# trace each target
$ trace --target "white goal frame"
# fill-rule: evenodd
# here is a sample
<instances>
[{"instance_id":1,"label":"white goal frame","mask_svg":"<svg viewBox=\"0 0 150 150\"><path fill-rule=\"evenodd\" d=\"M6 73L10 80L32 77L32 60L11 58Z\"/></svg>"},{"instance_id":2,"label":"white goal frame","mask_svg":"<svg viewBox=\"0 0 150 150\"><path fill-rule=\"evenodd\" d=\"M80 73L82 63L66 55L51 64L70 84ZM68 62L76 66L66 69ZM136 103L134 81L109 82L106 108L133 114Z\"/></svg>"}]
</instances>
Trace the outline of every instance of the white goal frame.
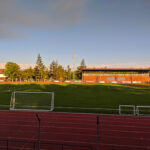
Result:
<instances>
[{"instance_id":1,"label":"white goal frame","mask_svg":"<svg viewBox=\"0 0 150 150\"><path fill-rule=\"evenodd\" d=\"M139 109L142 108L150 108L150 106L145 106L139 105L141 106L136 106L136 113L138 116L142 116L143 115L144 117L145 114L141 114ZM150 115L150 113L148 114L146 114L146 115Z\"/></svg>"},{"instance_id":2,"label":"white goal frame","mask_svg":"<svg viewBox=\"0 0 150 150\"><path fill-rule=\"evenodd\" d=\"M14 110L27 111L47 111L45 112L50 111L54 111L54 92L30 92L18 91L14 91L14 93L13 91L11 95L10 106L10 110ZM44 94L44 93L47 94L51 94L51 103L49 111L47 108L47 110L33 109L19 109L15 108L15 97L16 93L27 93L25 94L29 93L33 93L38 94L36 93L41 94L39 93Z\"/></svg>"},{"instance_id":3,"label":"white goal frame","mask_svg":"<svg viewBox=\"0 0 150 150\"><path fill-rule=\"evenodd\" d=\"M134 115L135 117L136 113L136 106L134 105L119 105L119 115ZM123 107L128 108L133 108L133 114L126 114L122 113L121 107L122 109Z\"/></svg>"}]
</instances>

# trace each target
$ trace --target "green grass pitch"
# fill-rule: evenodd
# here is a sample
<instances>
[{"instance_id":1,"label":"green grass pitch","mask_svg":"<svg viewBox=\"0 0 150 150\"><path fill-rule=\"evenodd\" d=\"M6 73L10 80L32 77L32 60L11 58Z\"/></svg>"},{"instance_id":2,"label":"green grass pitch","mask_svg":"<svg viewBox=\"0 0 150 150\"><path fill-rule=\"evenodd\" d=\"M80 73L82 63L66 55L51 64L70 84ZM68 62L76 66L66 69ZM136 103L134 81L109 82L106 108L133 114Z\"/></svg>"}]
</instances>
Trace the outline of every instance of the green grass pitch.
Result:
<instances>
[{"instance_id":1,"label":"green grass pitch","mask_svg":"<svg viewBox=\"0 0 150 150\"><path fill-rule=\"evenodd\" d=\"M62 107L72 107L93 108L107 108L118 109L119 104L130 105L150 105L150 85L109 85L87 84L68 84L64 83L60 84L61 83L50 84L46 83L32 84L26 83L28 84L19 83L21 84L0 84L0 106L1 104L0 109L9 109L10 100L12 92L14 91L43 92L54 92L55 94L55 111L59 111L84 112L93 112L112 113L105 110L80 109L76 108L66 109L68 108L59 108ZM43 105L41 100L41 106Z\"/></svg>"}]
</instances>

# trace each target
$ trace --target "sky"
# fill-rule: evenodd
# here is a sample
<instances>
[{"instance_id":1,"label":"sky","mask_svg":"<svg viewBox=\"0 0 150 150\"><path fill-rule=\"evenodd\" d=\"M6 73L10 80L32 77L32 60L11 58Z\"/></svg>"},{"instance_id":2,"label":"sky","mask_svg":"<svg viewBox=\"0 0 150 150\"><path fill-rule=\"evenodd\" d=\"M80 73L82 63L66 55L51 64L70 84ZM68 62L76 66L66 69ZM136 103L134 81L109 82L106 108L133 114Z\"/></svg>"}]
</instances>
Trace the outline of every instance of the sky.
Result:
<instances>
[{"instance_id":1,"label":"sky","mask_svg":"<svg viewBox=\"0 0 150 150\"><path fill-rule=\"evenodd\" d=\"M113 67L121 66L126 67L130 66L134 67L139 66L150 66L150 0L41 0L0 0L0 64L2 64L11 61L21 64L36 64L37 55L40 54L44 63L48 66L53 60L57 60L61 65L72 65L73 63L72 54L76 55L75 62L78 66L83 58L88 66L115 66Z\"/></svg>"}]
</instances>

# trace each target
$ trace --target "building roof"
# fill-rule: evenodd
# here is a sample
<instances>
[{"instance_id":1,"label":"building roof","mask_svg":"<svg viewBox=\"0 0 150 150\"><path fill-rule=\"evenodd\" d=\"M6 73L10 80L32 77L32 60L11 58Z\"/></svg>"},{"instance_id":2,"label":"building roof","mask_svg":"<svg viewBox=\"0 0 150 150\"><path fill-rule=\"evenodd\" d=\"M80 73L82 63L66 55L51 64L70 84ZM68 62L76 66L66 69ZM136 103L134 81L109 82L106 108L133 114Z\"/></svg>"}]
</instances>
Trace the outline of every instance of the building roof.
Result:
<instances>
[{"instance_id":1,"label":"building roof","mask_svg":"<svg viewBox=\"0 0 150 150\"><path fill-rule=\"evenodd\" d=\"M86 71L150 71L150 68L84 68L81 70Z\"/></svg>"}]
</instances>

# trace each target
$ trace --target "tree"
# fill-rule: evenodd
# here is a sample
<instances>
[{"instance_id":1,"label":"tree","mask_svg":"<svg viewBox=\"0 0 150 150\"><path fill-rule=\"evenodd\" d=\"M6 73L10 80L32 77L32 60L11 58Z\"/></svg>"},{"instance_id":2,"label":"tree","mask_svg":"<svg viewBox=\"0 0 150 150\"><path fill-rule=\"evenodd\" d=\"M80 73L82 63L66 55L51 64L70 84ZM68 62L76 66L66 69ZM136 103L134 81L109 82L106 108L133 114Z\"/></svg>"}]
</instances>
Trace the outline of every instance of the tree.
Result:
<instances>
[{"instance_id":1,"label":"tree","mask_svg":"<svg viewBox=\"0 0 150 150\"><path fill-rule=\"evenodd\" d=\"M29 80L27 81L31 80L29 81L33 80L34 76L34 71L31 67L22 71L22 78L25 80Z\"/></svg>"},{"instance_id":2,"label":"tree","mask_svg":"<svg viewBox=\"0 0 150 150\"><path fill-rule=\"evenodd\" d=\"M80 79L81 81L82 77L82 69L85 68L86 68L85 60L83 58L80 64L80 65L75 72L76 79Z\"/></svg>"},{"instance_id":3,"label":"tree","mask_svg":"<svg viewBox=\"0 0 150 150\"><path fill-rule=\"evenodd\" d=\"M58 62L56 61L52 61L52 63L51 63L49 68L50 70L50 76L51 78L56 80L57 78L58 80Z\"/></svg>"},{"instance_id":4,"label":"tree","mask_svg":"<svg viewBox=\"0 0 150 150\"><path fill-rule=\"evenodd\" d=\"M34 71L34 78L36 81L41 79L41 74L37 66L35 66Z\"/></svg>"},{"instance_id":5,"label":"tree","mask_svg":"<svg viewBox=\"0 0 150 150\"><path fill-rule=\"evenodd\" d=\"M20 77L20 66L17 64L13 62L7 62L5 66L4 72L7 77L8 75L8 79L9 77L13 82L14 80L15 79L16 79Z\"/></svg>"},{"instance_id":6,"label":"tree","mask_svg":"<svg viewBox=\"0 0 150 150\"><path fill-rule=\"evenodd\" d=\"M46 68L43 73L43 77L44 81L48 79L49 79L50 76L49 73L48 69Z\"/></svg>"},{"instance_id":7,"label":"tree","mask_svg":"<svg viewBox=\"0 0 150 150\"><path fill-rule=\"evenodd\" d=\"M50 77L51 79L63 81L67 79L70 79L71 74L71 70L69 66L68 67L67 69L69 70L65 70L63 66L58 64L58 62L56 61L52 61L52 63L51 63L49 68L50 72L49 71Z\"/></svg>"},{"instance_id":8,"label":"tree","mask_svg":"<svg viewBox=\"0 0 150 150\"><path fill-rule=\"evenodd\" d=\"M65 80L66 78L65 70L64 69L62 65L58 65L57 70L57 79L61 81Z\"/></svg>"},{"instance_id":9,"label":"tree","mask_svg":"<svg viewBox=\"0 0 150 150\"><path fill-rule=\"evenodd\" d=\"M67 76L67 80L71 80L71 76L72 72L71 74L71 69L69 65L67 67L67 72L66 70L67 74L66 72Z\"/></svg>"},{"instance_id":10,"label":"tree","mask_svg":"<svg viewBox=\"0 0 150 150\"><path fill-rule=\"evenodd\" d=\"M43 70L45 67L42 61L42 59L40 55L39 53L37 59L36 64L39 70Z\"/></svg>"},{"instance_id":11,"label":"tree","mask_svg":"<svg viewBox=\"0 0 150 150\"><path fill-rule=\"evenodd\" d=\"M35 72L38 79L43 79L44 72L46 67L44 65L42 61L42 59L39 53L37 59L36 63Z\"/></svg>"},{"instance_id":12,"label":"tree","mask_svg":"<svg viewBox=\"0 0 150 150\"><path fill-rule=\"evenodd\" d=\"M80 65L80 69L86 68L85 60L83 58Z\"/></svg>"}]
</instances>

